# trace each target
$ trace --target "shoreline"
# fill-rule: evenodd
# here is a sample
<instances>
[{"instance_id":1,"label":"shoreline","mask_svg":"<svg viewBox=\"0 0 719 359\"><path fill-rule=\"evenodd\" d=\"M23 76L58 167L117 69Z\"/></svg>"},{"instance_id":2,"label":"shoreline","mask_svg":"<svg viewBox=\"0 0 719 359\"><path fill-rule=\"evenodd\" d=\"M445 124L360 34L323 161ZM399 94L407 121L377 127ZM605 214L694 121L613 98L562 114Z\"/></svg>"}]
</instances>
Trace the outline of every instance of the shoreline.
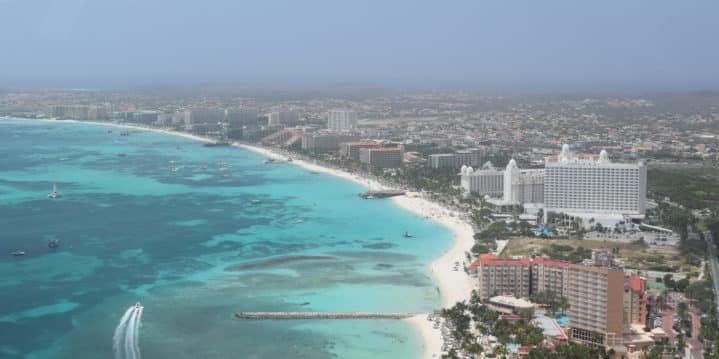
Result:
<instances>
[{"instance_id":1,"label":"shoreline","mask_svg":"<svg viewBox=\"0 0 719 359\"><path fill-rule=\"evenodd\" d=\"M440 205L425 198L419 193L409 192L405 195L391 198L395 205L405 210L435 222L447 228L452 234L452 244L425 266L436 283L442 308L449 307L460 301L469 299L474 286L471 278L463 270L461 264L466 261L465 253L474 245L473 230L470 224L460 218L453 212ZM433 328L433 324L422 314L403 320L412 325L422 338L423 343L422 358L440 357L442 343L441 332ZM207 143L215 141L210 138L167 129L140 126L136 125L107 122L46 119L32 119L12 118L14 120L87 124L155 132ZM323 166L300 159L294 159L291 163L308 170L326 174L354 182L368 189L387 189L387 186L375 180L356 174ZM232 147L241 148L274 159L286 159L287 155L281 154L277 151L263 147L233 142ZM461 268L457 271L452 270L457 261Z\"/></svg>"}]
</instances>

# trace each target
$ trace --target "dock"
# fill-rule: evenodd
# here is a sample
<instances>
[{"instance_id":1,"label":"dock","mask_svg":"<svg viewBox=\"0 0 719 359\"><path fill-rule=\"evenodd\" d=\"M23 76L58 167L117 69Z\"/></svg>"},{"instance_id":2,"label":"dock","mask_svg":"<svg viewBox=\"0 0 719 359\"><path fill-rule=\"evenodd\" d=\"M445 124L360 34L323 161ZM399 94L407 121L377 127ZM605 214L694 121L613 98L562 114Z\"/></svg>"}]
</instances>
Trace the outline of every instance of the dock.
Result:
<instances>
[{"instance_id":1,"label":"dock","mask_svg":"<svg viewBox=\"0 0 719 359\"><path fill-rule=\"evenodd\" d=\"M270 320L288 320L311 319L331 319L335 320L342 319L405 319L417 315L417 313L386 313L364 312L239 312L234 315L239 319L244 319L255 320L259 319Z\"/></svg>"},{"instance_id":2,"label":"dock","mask_svg":"<svg viewBox=\"0 0 719 359\"><path fill-rule=\"evenodd\" d=\"M365 199L382 198L386 198L396 196L404 195L406 192L402 190L382 190L380 191L367 191L359 194L359 196Z\"/></svg>"}]
</instances>

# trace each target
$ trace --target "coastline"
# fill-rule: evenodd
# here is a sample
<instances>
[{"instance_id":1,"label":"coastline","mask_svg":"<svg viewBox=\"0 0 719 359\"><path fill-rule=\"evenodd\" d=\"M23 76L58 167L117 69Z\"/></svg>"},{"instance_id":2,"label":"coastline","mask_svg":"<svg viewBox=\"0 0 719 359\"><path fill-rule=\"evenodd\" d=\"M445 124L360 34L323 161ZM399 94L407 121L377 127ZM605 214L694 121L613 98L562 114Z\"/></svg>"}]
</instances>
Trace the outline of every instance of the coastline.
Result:
<instances>
[{"instance_id":1,"label":"coastline","mask_svg":"<svg viewBox=\"0 0 719 359\"><path fill-rule=\"evenodd\" d=\"M452 232L452 244L443 253L427 264L427 268L436 283L440 295L441 307L448 307L459 301L469 299L473 286L471 278L461 269L457 271L452 270L456 262L463 263L466 259L464 253L470 249L474 243L473 230L470 224L460 218L456 214L440 205L425 198L419 193L409 192L405 195L390 198L396 206L442 225ZM421 335L423 343L422 358L437 358L441 353L442 340L440 331L433 328L433 324L423 315L418 315L405 320ZM209 138L172 130L134 125L108 122L44 119L33 119L11 118L17 120L87 124L154 132L176 136L207 143L215 141ZM364 187L374 189L387 189L388 187L378 181L348 172L323 166L300 159L295 159L291 163L311 171L327 174L357 183ZM233 143L232 146L251 151L270 158L286 160L287 156L267 148L245 144Z\"/></svg>"}]
</instances>

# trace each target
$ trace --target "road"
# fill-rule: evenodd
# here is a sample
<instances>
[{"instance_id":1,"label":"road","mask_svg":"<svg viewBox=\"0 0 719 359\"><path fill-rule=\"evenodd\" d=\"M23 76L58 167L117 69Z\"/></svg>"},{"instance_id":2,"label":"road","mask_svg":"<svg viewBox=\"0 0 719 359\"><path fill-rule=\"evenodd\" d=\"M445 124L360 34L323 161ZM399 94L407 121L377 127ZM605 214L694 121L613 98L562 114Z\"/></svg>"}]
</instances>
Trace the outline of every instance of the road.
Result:
<instances>
[{"instance_id":1,"label":"road","mask_svg":"<svg viewBox=\"0 0 719 359\"><path fill-rule=\"evenodd\" d=\"M716 299L717 308L719 311L719 270L717 262L717 253L716 248L712 240L712 234L707 230L704 234L705 239L707 242L709 262L714 288Z\"/></svg>"}]
</instances>

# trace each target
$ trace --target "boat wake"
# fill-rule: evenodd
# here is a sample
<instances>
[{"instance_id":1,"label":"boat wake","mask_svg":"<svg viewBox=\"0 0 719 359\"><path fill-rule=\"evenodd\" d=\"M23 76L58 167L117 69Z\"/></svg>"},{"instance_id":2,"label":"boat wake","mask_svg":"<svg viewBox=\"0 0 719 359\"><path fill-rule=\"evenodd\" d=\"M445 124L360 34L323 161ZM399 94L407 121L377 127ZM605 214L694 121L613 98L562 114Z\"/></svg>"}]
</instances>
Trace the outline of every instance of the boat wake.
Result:
<instances>
[{"instance_id":1,"label":"boat wake","mask_svg":"<svg viewBox=\"0 0 719 359\"><path fill-rule=\"evenodd\" d=\"M129 307L122 317L118 325L115 330L113 338L113 347L116 359L140 359L139 336L139 332L142 314L144 307L139 302L135 305Z\"/></svg>"}]
</instances>

